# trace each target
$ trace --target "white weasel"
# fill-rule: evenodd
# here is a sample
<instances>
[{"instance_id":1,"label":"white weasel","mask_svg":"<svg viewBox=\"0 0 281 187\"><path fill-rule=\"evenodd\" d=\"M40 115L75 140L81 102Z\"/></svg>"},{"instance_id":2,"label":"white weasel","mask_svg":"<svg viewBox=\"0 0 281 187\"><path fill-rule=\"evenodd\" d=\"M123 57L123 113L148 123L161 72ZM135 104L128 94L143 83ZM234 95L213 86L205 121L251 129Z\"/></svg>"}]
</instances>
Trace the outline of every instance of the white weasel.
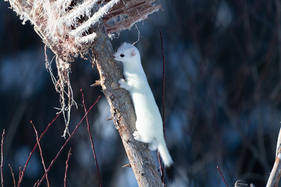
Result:
<instances>
[{"instance_id":1,"label":"white weasel","mask_svg":"<svg viewBox=\"0 0 281 187\"><path fill-rule=\"evenodd\" d=\"M150 150L154 150L158 149L165 166L169 178L173 178L171 171L173 167L173 162L166 145L163 134L163 130L162 119L160 113L149 85L144 71L142 66L141 61L140 55L138 49L132 45L128 43L124 42L113 56L114 59L123 63L123 67L124 75L126 80L122 79L119 80L120 87L130 91L134 106L136 114L136 129L138 130L133 133L134 139L148 144Z\"/></svg>"}]
</instances>

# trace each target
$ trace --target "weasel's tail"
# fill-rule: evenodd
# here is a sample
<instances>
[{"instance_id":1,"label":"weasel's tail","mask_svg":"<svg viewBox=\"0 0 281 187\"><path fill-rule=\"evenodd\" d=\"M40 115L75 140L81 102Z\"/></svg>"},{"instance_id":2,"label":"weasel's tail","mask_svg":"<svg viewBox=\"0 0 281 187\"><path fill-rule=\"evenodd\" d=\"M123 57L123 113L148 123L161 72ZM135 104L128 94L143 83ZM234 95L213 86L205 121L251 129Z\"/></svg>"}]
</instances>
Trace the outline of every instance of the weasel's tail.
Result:
<instances>
[{"instance_id":1,"label":"weasel's tail","mask_svg":"<svg viewBox=\"0 0 281 187\"><path fill-rule=\"evenodd\" d=\"M162 159L163 160L167 175L169 179L173 181L174 179L174 167L173 162L166 145L164 139L160 142L159 140L158 150Z\"/></svg>"},{"instance_id":2,"label":"weasel's tail","mask_svg":"<svg viewBox=\"0 0 281 187\"><path fill-rule=\"evenodd\" d=\"M173 165L173 162L168 150L164 141L161 141L160 143L159 141L158 150L163 161L165 166L167 167L171 165L172 163Z\"/></svg>"}]
</instances>

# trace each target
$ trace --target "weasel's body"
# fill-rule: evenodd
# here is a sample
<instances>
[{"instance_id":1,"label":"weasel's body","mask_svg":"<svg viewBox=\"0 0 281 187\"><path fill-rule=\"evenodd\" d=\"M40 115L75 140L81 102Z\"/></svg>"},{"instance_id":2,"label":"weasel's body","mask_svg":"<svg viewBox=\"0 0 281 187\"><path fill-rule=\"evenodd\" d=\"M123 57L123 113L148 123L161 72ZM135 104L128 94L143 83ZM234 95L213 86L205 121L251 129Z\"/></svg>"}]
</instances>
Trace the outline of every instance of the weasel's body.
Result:
<instances>
[{"instance_id":1,"label":"weasel's body","mask_svg":"<svg viewBox=\"0 0 281 187\"><path fill-rule=\"evenodd\" d=\"M140 55L138 49L132 45L127 43L123 43L114 55L115 59L123 63L124 70L124 74L126 81L123 79L119 80L120 87L130 91L134 106L136 114L136 127L137 131L134 132L133 135L136 140L146 143L148 143L150 150L158 150L165 165L168 173L173 163L165 142L163 134L163 128L162 119L160 113L149 85L146 76L142 67L141 62Z\"/></svg>"}]
</instances>

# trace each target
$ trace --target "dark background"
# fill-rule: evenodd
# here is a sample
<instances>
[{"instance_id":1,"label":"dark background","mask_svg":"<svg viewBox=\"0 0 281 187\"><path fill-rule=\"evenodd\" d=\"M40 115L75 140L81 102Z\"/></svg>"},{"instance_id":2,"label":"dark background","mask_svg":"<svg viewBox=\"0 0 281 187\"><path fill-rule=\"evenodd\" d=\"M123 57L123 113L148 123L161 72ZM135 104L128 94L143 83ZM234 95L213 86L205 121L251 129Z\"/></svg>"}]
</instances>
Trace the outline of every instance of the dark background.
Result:
<instances>
[{"instance_id":1,"label":"dark background","mask_svg":"<svg viewBox=\"0 0 281 187\"><path fill-rule=\"evenodd\" d=\"M162 62L159 29L162 29L166 64L166 141L177 170L176 181L168 186L225 186L215 166L220 167L229 185L233 186L236 180L241 179L258 187L265 185L274 162L277 137L280 125L281 79L281 9L280 2L275 0L183 0L173 1L156 1L162 5L162 10L149 16L148 19L137 24L141 34L140 40L136 45L141 53L143 65L149 82L159 107L162 107ZM7 2L0 1L0 74L0 130L6 129L4 148L4 186L12 186L12 178L8 164L12 165L17 180L19 167L23 167L28 156L36 142L35 134L29 120L34 122L40 135L47 125L56 115L57 110L53 107L59 107L59 97L45 68L44 45L28 22L23 26L16 13L11 10ZM120 187L127 186L137 186L132 170L128 168L120 168L128 162L124 149L112 122L107 120L110 116L109 106L103 95L99 102L89 114L89 118L104 186ZM63 186L65 162L69 148L72 147L72 156L69 163L68 178L68 186L100 186L86 128L84 121L49 172L50 186ZM90 106L102 92L100 87L90 87L98 78L97 70L91 68L91 62L84 60L76 60L72 65L71 80L75 99L79 105L78 110L72 109L70 132L76 126L84 114L80 92L80 88L84 90L86 106ZM63 119L61 115L40 142L47 167L64 142L62 135L64 128ZM32 186L44 174L38 149L37 148L31 159L21 186ZM112 41L115 50L125 41L131 43L138 39L138 30L134 27L129 31L125 31ZM48 59L52 59L54 55L48 49ZM54 74L56 74L55 65L53 61ZM45 180L42 186L46 186Z\"/></svg>"}]
</instances>

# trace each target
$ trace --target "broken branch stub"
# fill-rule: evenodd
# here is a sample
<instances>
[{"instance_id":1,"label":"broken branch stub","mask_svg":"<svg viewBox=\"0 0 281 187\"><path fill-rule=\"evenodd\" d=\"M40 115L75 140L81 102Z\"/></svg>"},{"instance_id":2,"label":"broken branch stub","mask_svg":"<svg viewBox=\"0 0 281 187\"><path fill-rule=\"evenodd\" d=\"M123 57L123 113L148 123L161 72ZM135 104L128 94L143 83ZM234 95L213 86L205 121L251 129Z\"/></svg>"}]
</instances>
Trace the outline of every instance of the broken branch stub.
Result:
<instances>
[{"instance_id":1,"label":"broken branch stub","mask_svg":"<svg viewBox=\"0 0 281 187\"><path fill-rule=\"evenodd\" d=\"M108 13L108 14L103 17L103 19L107 32L110 33L119 32L123 30L130 29L134 24L143 20L147 18L147 16L157 11L161 8L161 5L157 5L153 4L156 0L124 0L114 6Z\"/></svg>"}]
</instances>

